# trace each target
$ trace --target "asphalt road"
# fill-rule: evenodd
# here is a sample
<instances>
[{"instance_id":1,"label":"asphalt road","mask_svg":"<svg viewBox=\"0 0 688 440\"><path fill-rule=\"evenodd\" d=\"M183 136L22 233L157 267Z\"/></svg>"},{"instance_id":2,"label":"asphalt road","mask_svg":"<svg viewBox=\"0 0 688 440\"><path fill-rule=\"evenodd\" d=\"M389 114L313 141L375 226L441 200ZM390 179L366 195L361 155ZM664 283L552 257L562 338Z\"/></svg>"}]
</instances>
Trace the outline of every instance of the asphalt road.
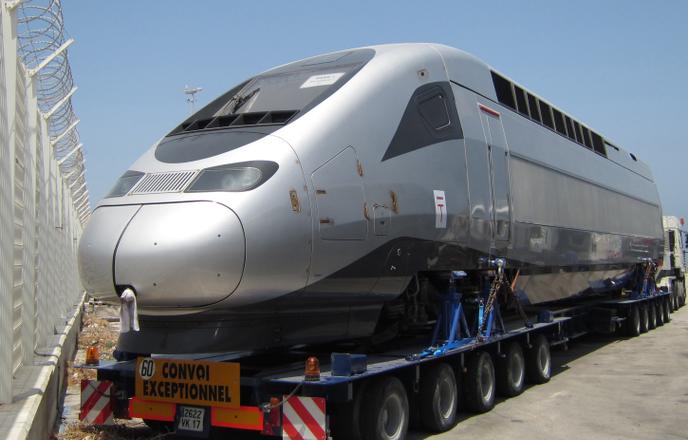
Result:
<instances>
[{"instance_id":1,"label":"asphalt road","mask_svg":"<svg viewBox=\"0 0 688 440\"><path fill-rule=\"evenodd\" d=\"M688 439L688 306L672 314L672 322L634 338L625 339L597 336L587 336L571 343L568 351L553 351L553 377L549 383L531 387L518 397L500 401L490 413L479 415L464 415L454 429L441 435L410 434L409 439L521 439L526 440L586 439Z\"/></svg>"}]
</instances>

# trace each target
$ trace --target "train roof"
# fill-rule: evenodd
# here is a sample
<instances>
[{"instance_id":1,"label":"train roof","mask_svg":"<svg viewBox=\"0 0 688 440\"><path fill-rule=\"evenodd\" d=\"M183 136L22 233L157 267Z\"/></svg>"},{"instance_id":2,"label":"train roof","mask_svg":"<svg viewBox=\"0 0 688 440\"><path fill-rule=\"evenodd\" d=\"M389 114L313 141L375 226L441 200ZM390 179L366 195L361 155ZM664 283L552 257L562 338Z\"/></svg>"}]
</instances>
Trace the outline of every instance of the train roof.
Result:
<instances>
[{"instance_id":1,"label":"train roof","mask_svg":"<svg viewBox=\"0 0 688 440\"><path fill-rule=\"evenodd\" d=\"M605 136L600 134L579 119L572 116L542 97L514 81L509 77L477 57L462 50L439 44L430 44L440 51L445 59L452 58L465 65L473 64L472 75L465 75L457 71L459 82L463 85L491 100L498 102L518 114L552 130L585 147L590 148L614 162L647 178L653 180L652 174L649 166L634 154L622 148ZM551 109L549 120L545 120L543 113L541 118L535 118L524 108L520 108L517 89L521 90L525 99L529 101L529 94L538 105L540 111L543 103L545 109ZM476 81L475 68L480 68L482 77ZM578 125L581 127L581 134L586 138L577 140ZM506 86L505 92L501 97L499 92L500 82L502 86ZM574 129L574 134L570 134L568 119ZM560 117L562 126L557 125ZM529 108L532 102L525 102Z\"/></svg>"},{"instance_id":2,"label":"train roof","mask_svg":"<svg viewBox=\"0 0 688 440\"><path fill-rule=\"evenodd\" d=\"M325 56L330 56L360 49L372 49L379 55L394 55L404 52L413 47L426 47L435 50L443 57L450 80L490 100L501 104L518 115L541 125L584 147L592 150L614 162L654 182L650 167L634 154L619 146L608 138L581 121L530 90L524 87L476 56L462 50L441 44L429 43L396 43L370 46L334 52ZM524 109L520 107L518 94L522 93L526 100L531 100ZM537 110L531 115L529 110L534 102ZM305 63L315 57L300 60ZM548 111L541 113L541 109Z\"/></svg>"}]
</instances>

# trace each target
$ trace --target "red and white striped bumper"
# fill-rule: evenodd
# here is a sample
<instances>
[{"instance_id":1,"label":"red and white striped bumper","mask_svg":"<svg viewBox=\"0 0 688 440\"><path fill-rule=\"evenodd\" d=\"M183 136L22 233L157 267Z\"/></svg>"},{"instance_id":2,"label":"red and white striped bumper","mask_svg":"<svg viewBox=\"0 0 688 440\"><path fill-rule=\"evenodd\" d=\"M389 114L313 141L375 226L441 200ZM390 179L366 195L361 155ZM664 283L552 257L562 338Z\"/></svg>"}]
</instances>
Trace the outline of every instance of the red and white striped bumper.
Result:
<instances>
[{"instance_id":1,"label":"red and white striped bumper","mask_svg":"<svg viewBox=\"0 0 688 440\"><path fill-rule=\"evenodd\" d=\"M114 424L113 415L113 407L111 397L112 382L108 381L85 380L85 379L81 381L81 410L79 416L80 421L86 423L94 425L109 425Z\"/></svg>"},{"instance_id":2,"label":"red and white striped bumper","mask_svg":"<svg viewBox=\"0 0 688 440\"><path fill-rule=\"evenodd\" d=\"M295 396L288 399L283 405L282 424L283 439L296 440L326 440L326 401L324 398L310 397L297 397Z\"/></svg>"}]
</instances>

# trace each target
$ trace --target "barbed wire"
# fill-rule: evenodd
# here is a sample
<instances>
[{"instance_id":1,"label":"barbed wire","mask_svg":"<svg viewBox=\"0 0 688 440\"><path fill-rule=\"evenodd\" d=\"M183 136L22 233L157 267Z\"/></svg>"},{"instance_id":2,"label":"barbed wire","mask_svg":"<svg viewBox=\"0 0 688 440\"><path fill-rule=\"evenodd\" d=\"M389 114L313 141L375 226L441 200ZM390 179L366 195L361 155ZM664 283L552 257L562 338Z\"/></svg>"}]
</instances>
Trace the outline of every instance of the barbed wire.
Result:
<instances>
[{"instance_id":1,"label":"barbed wire","mask_svg":"<svg viewBox=\"0 0 688 440\"><path fill-rule=\"evenodd\" d=\"M85 171L85 158L83 148L79 148L80 140L78 129L72 126L77 123L78 119L73 109L71 96L61 104L74 88L74 82L68 58L67 50L63 50L36 73L38 106L43 113L53 112L48 119L48 133L53 144L54 156L60 165L60 169L72 192L72 200L77 201L79 206L83 204L84 195L87 191ZM67 40L60 0L26 0L20 4L17 13L17 31L20 56L27 69L34 69L59 49ZM81 218L82 222L88 218L90 209L85 209ZM85 200L90 197L86 193Z\"/></svg>"}]
</instances>

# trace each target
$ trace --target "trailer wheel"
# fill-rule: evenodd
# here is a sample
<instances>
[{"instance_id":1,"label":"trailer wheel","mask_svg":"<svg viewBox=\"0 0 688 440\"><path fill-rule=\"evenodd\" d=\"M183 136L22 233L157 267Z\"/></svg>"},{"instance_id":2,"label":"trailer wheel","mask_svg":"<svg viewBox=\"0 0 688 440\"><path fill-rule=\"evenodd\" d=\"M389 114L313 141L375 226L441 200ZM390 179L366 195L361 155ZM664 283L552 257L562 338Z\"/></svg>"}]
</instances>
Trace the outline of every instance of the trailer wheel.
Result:
<instances>
[{"instance_id":1,"label":"trailer wheel","mask_svg":"<svg viewBox=\"0 0 688 440\"><path fill-rule=\"evenodd\" d=\"M533 336L532 347L527 351L526 368L526 377L531 384L542 384L548 382L551 377L551 355L549 342L545 336L541 334Z\"/></svg>"},{"instance_id":2,"label":"trailer wheel","mask_svg":"<svg viewBox=\"0 0 688 440\"><path fill-rule=\"evenodd\" d=\"M667 299L663 300L663 305L662 309L663 315L663 320L666 324L667 323L671 321L671 317L670 315L671 311L670 300L668 297Z\"/></svg>"},{"instance_id":3,"label":"trailer wheel","mask_svg":"<svg viewBox=\"0 0 688 440\"><path fill-rule=\"evenodd\" d=\"M656 301L655 305L656 317L656 327L663 326L664 322L664 311L665 303L663 298L661 298Z\"/></svg>"},{"instance_id":4,"label":"trailer wheel","mask_svg":"<svg viewBox=\"0 0 688 440\"><path fill-rule=\"evenodd\" d=\"M641 314L637 306L632 306L629 311L626 320L625 326L627 336L633 337L637 336L641 333L642 329L641 320Z\"/></svg>"},{"instance_id":5,"label":"trailer wheel","mask_svg":"<svg viewBox=\"0 0 688 440\"><path fill-rule=\"evenodd\" d=\"M520 344L515 341L508 345L504 358L497 361L497 389L500 395L507 397L513 397L521 394L524 388L525 376L525 359L523 351Z\"/></svg>"},{"instance_id":6,"label":"trailer wheel","mask_svg":"<svg viewBox=\"0 0 688 440\"><path fill-rule=\"evenodd\" d=\"M392 376L385 376L368 385L361 407L360 419L361 423L360 429L362 438L366 440L395 440L404 439L407 433L409 420L409 405L406 391L400 380Z\"/></svg>"},{"instance_id":7,"label":"trailer wheel","mask_svg":"<svg viewBox=\"0 0 688 440\"><path fill-rule=\"evenodd\" d=\"M640 308L640 316L641 320L640 331L642 333L646 333L649 329L649 316L648 309L647 305L641 305Z\"/></svg>"},{"instance_id":8,"label":"trailer wheel","mask_svg":"<svg viewBox=\"0 0 688 440\"><path fill-rule=\"evenodd\" d=\"M456 418L458 407L458 390L456 377L452 368L446 363L440 363L435 365L427 367L421 374L419 394L419 401L421 421L424 427L429 431L440 433L451 429L456 423Z\"/></svg>"},{"instance_id":9,"label":"trailer wheel","mask_svg":"<svg viewBox=\"0 0 688 440\"><path fill-rule=\"evenodd\" d=\"M675 310L677 310L685 304L686 294L685 284L685 280L675 280L676 282L674 283L675 287L674 291L675 301Z\"/></svg>"},{"instance_id":10,"label":"trailer wheel","mask_svg":"<svg viewBox=\"0 0 688 440\"><path fill-rule=\"evenodd\" d=\"M470 410L480 413L484 413L491 410L494 406L496 386L494 365L491 356L486 352L482 351L477 351L470 359L467 368L464 385L466 404Z\"/></svg>"},{"instance_id":11,"label":"trailer wheel","mask_svg":"<svg viewBox=\"0 0 688 440\"><path fill-rule=\"evenodd\" d=\"M677 311L679 307L679 297L676 293L672 293L671 297L672 311L673 312Z\"/></svg>"},{"instance_id":12,"label":"trailer wheel","mask_svg":"<svg viewBox=\"0 0 688 440\"><path fill-rule=\"evenodd\" d=\"M648 315L648 329L651 330L656 328L657 326L657 322L656 318L657 318L656 306L654 302L655 301L650 301L647 307Z\"/></svg>"}]
</instances>

